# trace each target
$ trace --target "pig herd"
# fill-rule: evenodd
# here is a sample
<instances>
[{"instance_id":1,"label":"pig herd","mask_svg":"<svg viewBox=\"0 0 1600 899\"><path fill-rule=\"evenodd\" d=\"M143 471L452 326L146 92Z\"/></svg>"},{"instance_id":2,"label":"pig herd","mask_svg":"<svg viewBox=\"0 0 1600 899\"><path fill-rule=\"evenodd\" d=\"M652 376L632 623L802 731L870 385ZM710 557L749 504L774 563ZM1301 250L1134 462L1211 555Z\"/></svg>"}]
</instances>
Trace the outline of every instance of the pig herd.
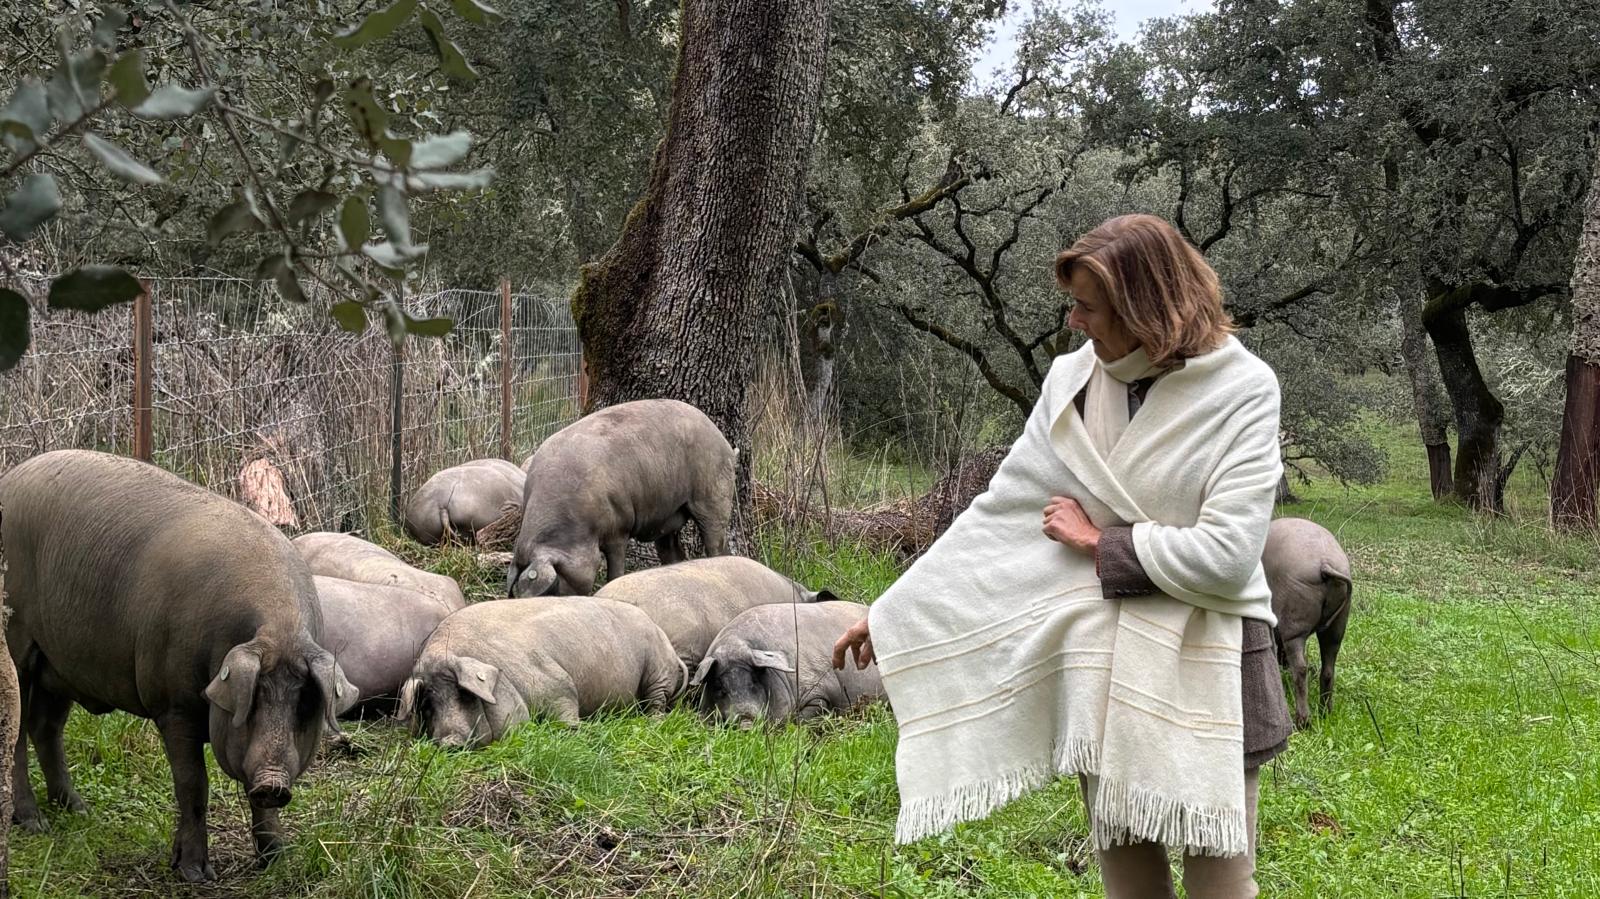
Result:
<instances>
[{"instance_id":1,"label":"pig herd","mask_svg":"<svg viewBox=\"0 0 1600 899\"><path fill-rule=\"evenodd\" d=\"M649 400L608 407L551 436L523 465L484 459L440 472L417 489L406 509L405 530L424 544L465 538L520 503L523 519L506 576L506 598L469 604L455 580L414 568L381 547L350 535L318 532L290 539L247 508L146 463L93 451L65 450L36 455L0 477L0 527L7 558L7 636L24 700L12 774L16 822L33 831L44 827L27 768L29 744L37 756L49 801L82 811L65 756L63 731L72 703L98 714L116 709L154 721L171 767L178 812L171 863L187 881L208 880L206 742L224 774L244 785L258 860L264 865L283 845L278 815L323 738L342 740L339 718L391 714L445 747L480 747L525 720L546 719L570 724L607 709L664 710L681 701L739 727L825 715L882 698L877 668L831 667L832 645L867 609L798 583L753 560L726 554L737 454L703 412L676 401ZM1297 719L1306 717L1304 640L1315 632L1322 645L1322 704L1332 701L1332 665L1349 611L1349 565L1330 535L1312 523L1275 523L1266 556L1286 660L1294 669ZM632 540L654 543L663 566L625 574L625 551ZM708 556L684 562L678 531L693 520ZM607 582L593 589L603 563Z\"/></svg>"},{"instance_id":2,"label":"pig herd","mask_svg":"<svg viewBox=\"0 0 1600 899\"><path fill-rule=\"evenodd\" d=\"M521 722L541 717L571 724L602 710L638 707L659 712L681 700L744 725L838 711L882 695L875 671L836 673L827 665L832 642L866 608L805 587L751 559L726 554L737 454L703 413L674 401L641 401L596 412L547 440L523 467L488 459L440 472L417 489L406 510L407 533L428 544L469 535L519 501L525 512L503 599L469 604L455 580L414 568L387 550L352 535L318 532L291 539L247 508L144 462L92 451L64 449L35 456L0 477L0 524L7 561L8 638L24 701L12 775L16 823L35 832L45 826L27 769L30 743L42 771L47 800L77 811L86 807L73 788L62 737L73 703L93 713L121 710L154 721L172 771L178 812L171 863L186 881L214 879L207 846L208 782L203 746L209 742L221 771L245 787L258 861L264 865L283 845L278 816L323 738L341 740L340 717L392 714L442 745L476 748ZM665 566L623 576L629 540L653 542ZM693 519L709 557L684 562L677 532ZM608 574L604 589L592 596L601 563Z\"/></svg>"}]
</instances>

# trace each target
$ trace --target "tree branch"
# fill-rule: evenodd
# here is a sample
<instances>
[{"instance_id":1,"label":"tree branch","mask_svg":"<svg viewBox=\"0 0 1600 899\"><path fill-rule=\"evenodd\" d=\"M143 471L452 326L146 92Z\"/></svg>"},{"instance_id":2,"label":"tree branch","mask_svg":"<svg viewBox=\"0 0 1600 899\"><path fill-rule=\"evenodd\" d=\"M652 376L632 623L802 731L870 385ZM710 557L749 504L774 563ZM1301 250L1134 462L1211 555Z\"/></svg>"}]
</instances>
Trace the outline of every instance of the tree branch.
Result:
<instances>
[{"instance_id":1,"label":"tree branch","mask_svg":"<svg viewBox=\"0 0 1600 899\"><path fill-rule=\"evenodd\" d=\"M1032 412L1032 400L1016 387L1005 381L993 367L982 348L954 333L942 325L923 319L907 305L900 303L890 303L891 308L895 310L914 328L930 335L967 356L975 365L990 386L1013 403L1025 417Z\"/></svg>"}]
</instances>

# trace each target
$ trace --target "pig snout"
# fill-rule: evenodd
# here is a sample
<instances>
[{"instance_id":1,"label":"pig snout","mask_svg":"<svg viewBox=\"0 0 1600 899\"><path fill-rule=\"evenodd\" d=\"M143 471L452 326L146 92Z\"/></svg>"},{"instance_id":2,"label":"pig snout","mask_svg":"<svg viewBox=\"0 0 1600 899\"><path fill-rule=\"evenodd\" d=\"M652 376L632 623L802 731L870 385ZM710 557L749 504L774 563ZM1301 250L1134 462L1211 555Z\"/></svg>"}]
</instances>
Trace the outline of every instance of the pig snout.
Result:
<instances>
[{"instance_id":1,"label":"pig snout","mask_svg":"<svg viewBox=\"0 0 1600 899\"><path fill-rule=\"evenodd\" d=\"M253 806L270 809L286 806L292 799L292 778L287 770L277 768L259 769L252 778L247 791L249 800Z\"/></svg>"}]
</instances>

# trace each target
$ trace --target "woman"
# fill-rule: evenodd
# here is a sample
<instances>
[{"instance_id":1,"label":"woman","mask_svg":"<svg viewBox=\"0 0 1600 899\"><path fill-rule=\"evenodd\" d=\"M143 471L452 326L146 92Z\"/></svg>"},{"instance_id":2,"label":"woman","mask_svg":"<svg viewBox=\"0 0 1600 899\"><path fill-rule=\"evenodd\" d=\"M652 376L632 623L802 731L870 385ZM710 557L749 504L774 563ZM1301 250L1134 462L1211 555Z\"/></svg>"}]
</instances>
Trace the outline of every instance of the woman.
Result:
<instances>
[{"instance_id":1,"label":"woman","mask_svg":"<svg viewBox=\"0 0 1600 899\"><path fill-rule=\"evenodd\" d=\"M1125 215L1104 222L1057 257L1056 279L1074 300L1068 325L1090 337L1086 346L1055 361L1024 429L985 492L836 645L835 666L853 651L859 668L876 660L900 727L896 764L902 803L896 836L903 843L980 816L1062 774L1079 775L1108 897L1173 896L1167 846L1184 850L1183 880L1189 897L1253 897L1257 768L1284 747L1290 728L1269 630L1275 621L1260 560L1282 469L1278 445L1279 392L1273 372L1234 338L1214 271L1171 225L1151 215Z\"/></svg>"}]
</instances>

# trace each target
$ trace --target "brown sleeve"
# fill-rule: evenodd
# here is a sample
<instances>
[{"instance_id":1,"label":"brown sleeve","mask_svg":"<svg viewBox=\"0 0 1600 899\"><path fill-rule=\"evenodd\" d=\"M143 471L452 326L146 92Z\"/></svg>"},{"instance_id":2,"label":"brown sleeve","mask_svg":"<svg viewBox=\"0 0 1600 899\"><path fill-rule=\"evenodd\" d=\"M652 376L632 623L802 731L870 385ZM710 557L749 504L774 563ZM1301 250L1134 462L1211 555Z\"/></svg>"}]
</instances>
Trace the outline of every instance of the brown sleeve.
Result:
<instances>
[{"instance_id":1,"label":"brown sleeve","mask_svg":"<svg viewBox=\"0 0 1600 899\"><path fill-rule=\"evenodd\" d=\"M1101 580L1103 596L1108 599L1113 598L1150 595L1160 591L1149 578L1137 556L1133 540L1131 527L1110 527L1102 530L1095 554L1097 573Z\"/></svg>"}]
</instances>

